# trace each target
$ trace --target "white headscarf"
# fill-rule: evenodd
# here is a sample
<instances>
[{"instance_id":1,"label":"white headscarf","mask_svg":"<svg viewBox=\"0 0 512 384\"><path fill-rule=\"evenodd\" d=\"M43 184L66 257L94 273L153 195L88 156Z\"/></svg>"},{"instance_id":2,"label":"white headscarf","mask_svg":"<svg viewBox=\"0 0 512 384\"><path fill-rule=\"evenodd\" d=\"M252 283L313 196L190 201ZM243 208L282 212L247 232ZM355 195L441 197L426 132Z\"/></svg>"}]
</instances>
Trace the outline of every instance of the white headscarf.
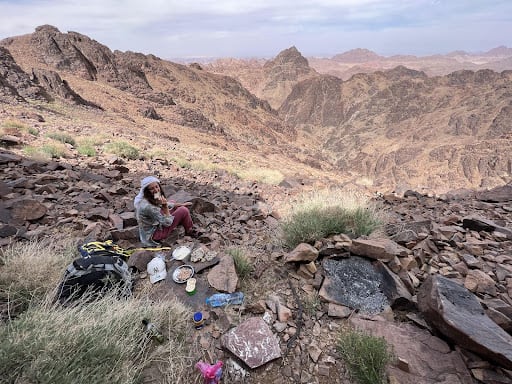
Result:
<instances>
[{"instance_id":1,"label":"white headscarf","mask_svg":"<svg viewBox=\"0 0 512 384\"><path fill-rule=\"evenodd\" d=\"M139 192L134 199L134 205L137 212L141 201L144 197L144 191L146 187L155 182L160 183L159 179L153 176L149 176L144 178L141 180L141 187Z\"/></svg>"}]
</instances>

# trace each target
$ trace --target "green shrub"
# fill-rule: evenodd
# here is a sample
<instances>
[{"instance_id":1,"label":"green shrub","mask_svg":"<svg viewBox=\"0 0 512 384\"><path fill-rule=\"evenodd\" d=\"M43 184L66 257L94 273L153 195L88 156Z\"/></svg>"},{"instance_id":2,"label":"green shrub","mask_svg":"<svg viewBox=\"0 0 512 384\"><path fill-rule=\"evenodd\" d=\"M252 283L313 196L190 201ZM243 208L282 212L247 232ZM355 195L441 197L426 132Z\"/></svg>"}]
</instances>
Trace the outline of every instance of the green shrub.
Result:
<instances>
[{"instance_id":1,"label":"green shrub","mask_svg":"<svg viewBox=\"0 0 512 384\"><path fill-rule=\"evenodd\" d=\"M360 384L381 384L386 382L385 370L388 363L392 361L393 357L392 351L384 338L377 337L370 335L358 330L346 329L340 332L337 344L337 348L348 368L350 375Z\"/></svg>"},{"instance_id":2,"label":"green shrub","mask_svg":"<svg viewBox=\"0 0 512 384\"><path fill-rule=\"evenodd\" d=\"M105 146L105 150L109 153L115 154L121 157L128 159L134 160L139 158L139 150L133 146L126 142L122 141L110 143Z\"/></svg>"},{"instance_id":3,"label":"green shrub","mask_svg":"<svg viewBox=\"0 0 512 384\"><path fill-rule=\"evenodd\" d=\"M5 134L16 136L20 135L23 131L27 131L27 129L28 129L26 125L18 121L12 120L7 120L2 123L1 128L2 126L2 132Z\"/></svg>"},{"instance_id":4,"label":"green shrub","mask_svg":"<svg viewBox=\"0 0 512 384\"><path fill-rule=\"evenodd\" d=\"M80 144L77 148L78 153L84 156L91 157L96 156L97 152L94 146L90 144L84 143L85 144Z\"/></svg>"},{"instance_id":5,"label":"green shrub","mask_svg":"<svg viewBox=\"0 0 512 384\"><path fill-rule=\"evenodd\" d=\"M314 316L315 315L317 311L321 309L321 302L320 297L317 291L314 292L306 295L306 296L303 302L304 311L310 316Z\"/></svg>"},{"instance_id":6,"label":"green shrub","mask_svg":"<svg viewBox=\"0 0 512 384\"><path fill-rule=\"evenodd\" d=\"M39 132L37 128L31 127L28 128L28 133L33 136L39 136Z\"/></svg>"},{"instance_id":7,"label":"green shrub","mask_svg":"<svg viewBox=\"0 0 512 384\"><path fill-rule=\"evenodd\" d=\"M237 248L232 248L227 250L227 253L233 257L234 262L236 271L239 278L243 280L247 278L251 273L253 271L253 267L248 258L241 249Z\"/></svg>"},{"instance_id":8,"label":"green shrub","mask_svg":"<svg viewBox=\"0 0 512 384\"><path fill-rule=\"evenodd\" d=\"M53 133L48 133L46 136L50 138L65 144L65 143L69 144L73 146L76 144L75 140L73 137L66 133L58 132L51 132Z\"/></svg>"},{"instance_id":9,"label":"green shrub","mask_svg":"<svg viewBox=\"0 0 512 384\"><path fill-rule=\"evenodd\" d=\"M49 160L47 159L66 157L67 152L67 148L62 144L45 144L40 147L27 146L23 148L24 153L28 156L33 157L39 159L44 159Z\"/></svg>"},{"instance_id":10,"label":"green shrub","mask_svg":"<svg viewBox=\"0 0 512 384\"><path fill-rule=\"evenodd\" d=\"M355 236L368 235L381 225L381 213L365 196L352 192L347 193L342 191L331 190L318 192L304 197L299 201L292 204L281 225L285 245L292 248L302 242L311 243L328 236L332 234L347 233Z\"/></svg>"},{"instance_id":11,"label":"green shrub","mask_svg":"<svg viewBox=\"0 0 512 384\"><path fill-rule=\"evenodd\" d=\"M51 158L58 158L65 157L67 152L67 150L65 146L56 144L46 144L39 148L41 152Z\"/></svg>"},{"instance_id":12,"label":"green shrub","mask_svg":"<svg viewBox=\"0 0 512 384\"><path fill-rule=\"evenodd\" d=\"M192 166L191 162L183 158L172 158L172 161L176 163L180 168L187 169L191 169L192 167Z\"/></svg>"}]
</instances>

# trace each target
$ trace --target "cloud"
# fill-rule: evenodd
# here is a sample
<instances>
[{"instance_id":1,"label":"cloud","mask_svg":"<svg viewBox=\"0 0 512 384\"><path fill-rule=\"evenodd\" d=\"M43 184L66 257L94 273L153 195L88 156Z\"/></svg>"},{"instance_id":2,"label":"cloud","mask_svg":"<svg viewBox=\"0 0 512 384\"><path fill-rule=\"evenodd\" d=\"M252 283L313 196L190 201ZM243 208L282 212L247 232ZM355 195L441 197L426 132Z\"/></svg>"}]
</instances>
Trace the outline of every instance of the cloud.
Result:
<instances>
[{"instance_id":1,"label":"cloud","mask_svg":"<svg viewBox=\"0 0 512 384\"><path fill-rule=\"evenodd\" d=\"M96 0L0 0L0 38L30 33L39 25L52 24L63 32L74 31L84 34L114 49L153 53L164 58L188 56L274 56L281 50L295 44L304 55L334 54L358 47L371 49L381 54L404 53L417 54L442 53L457 49L480 50L509 44L512 30L512 2L505 0L470 1L464 0L417 0L413 1L391 0L318 0L314 2L302 0L216 0L179 1L175 0Z\"/></svg>"}]
</instances>

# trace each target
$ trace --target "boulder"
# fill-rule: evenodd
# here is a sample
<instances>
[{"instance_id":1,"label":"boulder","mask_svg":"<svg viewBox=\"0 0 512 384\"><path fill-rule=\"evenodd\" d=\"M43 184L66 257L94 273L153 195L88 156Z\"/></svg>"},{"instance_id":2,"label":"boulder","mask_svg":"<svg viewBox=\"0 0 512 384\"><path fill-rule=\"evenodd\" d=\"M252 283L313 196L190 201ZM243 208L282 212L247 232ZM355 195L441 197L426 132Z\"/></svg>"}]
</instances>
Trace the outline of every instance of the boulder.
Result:
<instances>
[{"instance_id":1,"label":"boulder","mask_svg":"<svg viewBox=\"0 0 512 384\"><path fill-rule=\"evenodd\" d=\"M319 253L317 249L310 245L306 243L301 243L292 251L285 255L284 260L285 263L292 262L308 262L315 261L318 257Z\"/></svg>"},{"instance_id":2,"label":"boulder","mask_svg":"<svg viewBox=\"0 0 512 384\"><path fill-rule=\"evenodd\" d=\"M369 240L361 239L353 239L350 248L350 252L357 255L379 260L383 260L388 261L392 260L397 256L407 256L411 251L403 247L391 240L387 239L373 239Z\"/></svg>"},{"instance_id":3,"label":"boulder","mask_svg":"<svg viewBox=\"0 0 512 384\"><path fill-rule=\"evenodd\" d=\"M278 339L273 333L265 321L259 317L253 317L248 319L222 336L221 341L222 346L227 349L251 368L256 368L265 364L277 358L281 357L281 352Z\"/></svg>"},{"instance_id":4,"label":"boulder","mask_svg":"<svg viewBox=\"0 0 512 384\"><path fill-rule=\"evenodd\" d=\"M488 317L477 299L469 290L449 279L438 275L432 275L427 278L420 288L418 294L418 308L431 325L456 344L473 352L507 369L512 369L512 337Z\"/></svg>"},{"instance_id":5,"label":"boulder","mask_svg":"<svg viewBox=\"0 0 512 384\"><path fill-rule=\"evenodd\" d=\"M233 258L228 255L224 255L216 266L212 268L207 277L209 284L218 291L231 293L235 292L238 282L238 278L235 267Z\"/></svg>"},{"instance_id":6,"label":"boulder","mask_svg":"<svg viewBox=\"0 0 512 384\"><path fill-rule=\"evenodd\" d=\"M359 310L364 313L373 314L381 312L385 307L389 305L388 300L382 289L382 275L375 268L370 260L354 256L347 259L338 260L330 259L323 260L322 266L326 274L323 283L319 292L319 296L326 301Z\"/></svg>"},{"instance_id":7,"label":"boulder","mask_svg":"<svg viewBox=\"0 0 512 384\"><path fill-rule=\"evenodd\" d=\"M395 363L388 366L388 372L390 383L411 384L432 384L436 383L451 384L474 384L471 375L465 365L460 352L452 351L447 343L431 334L426 330L409 323L398 324L386 321L370 321L354 316L350 320L353 326L363 331L367 331L374 336L383 337L392 348L396 358Z\"/></svg>"},{"instance_id":8,"label":"boulder","mask_svg":"<svg viewBox=\"0 0 512 384\"><path fill-rule=\"evenodd\" d=\"M30 199L26 199L24 200L20 200L14 203L11 212L13 218L18 219L31 221L32 220L36 220L41 218L47 213L47 209L45 205L36 200Z\"/></svg>"}]
</instances>

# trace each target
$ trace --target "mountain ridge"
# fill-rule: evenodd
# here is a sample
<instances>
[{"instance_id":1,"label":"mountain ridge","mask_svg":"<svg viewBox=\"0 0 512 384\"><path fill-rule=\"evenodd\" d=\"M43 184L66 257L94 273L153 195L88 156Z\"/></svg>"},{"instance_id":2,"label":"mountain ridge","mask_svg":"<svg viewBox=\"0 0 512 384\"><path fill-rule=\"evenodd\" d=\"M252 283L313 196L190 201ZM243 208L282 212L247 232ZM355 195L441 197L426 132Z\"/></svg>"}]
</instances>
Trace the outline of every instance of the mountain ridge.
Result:
<instances>
[{"instance_id":1,"label":"mountain ridge","mask_svg":"<svg viewBox=\"0 0 512 384\"><path fill-rule=\"evenodd\" d=\"M3 39L0 44L11 53L15 62L28 74L43 70L55 72L70 89L91 105L101 107L117 126L126 124L118 121L131 121L131 127L113 129L128 134L131 140L152 131L154 137L180 132L184 153L186 141L195 148L203 143L206 151L215 152L215 158L233 156L241 165L249 153L257 166L275 169L290 177L310 175L328 184L333 182L352 183L376 190L422 189L440 192L459 187L484 188L505 184L511 180L511 164L506 155L510 150L509 127L511 123L510 96L511 77L509 72L496 73L490 70L456 71L449 75L429 76L426 72L403 66L371 73L357 73L347 80L315 70L296 47L290 47L269 61L252 60L246 68L243 61L225 61L227 66L173 63L152 55L114 51L76 32L60 33L57 28L46 25L37 28L33 34ZM68 96L58 95L47 85L44 89L63 100ZM498 47L490 53L508 52L507 47ZM150 149L153 142L147 141L140 146ZM354 52L372 56L368 50Z\"/></svg>"}]
</instances>

